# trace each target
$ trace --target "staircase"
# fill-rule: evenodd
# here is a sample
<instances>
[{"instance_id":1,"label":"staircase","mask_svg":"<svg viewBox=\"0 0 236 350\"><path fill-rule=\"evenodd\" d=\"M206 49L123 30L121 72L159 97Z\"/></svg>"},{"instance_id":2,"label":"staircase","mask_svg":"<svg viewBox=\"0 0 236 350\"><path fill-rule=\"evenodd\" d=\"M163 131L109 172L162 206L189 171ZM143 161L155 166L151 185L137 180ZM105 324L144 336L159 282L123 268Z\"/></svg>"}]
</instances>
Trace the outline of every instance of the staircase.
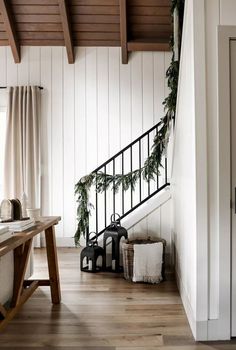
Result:
<instances>
[{"instance_id":1,"label":"staircase","mask_svg":"<svg viewBox=\"0 0 236 350\"><path fill-rule=\"evenodd\" d=\"M157 194L164 190L169 185L168 180L167 158L163 157L162 165L159 170L159 174L156 175L151 179L146 180L140 175L134 188L130 187L126 192L122 183L118 191L110 187L102 193L98 193L95 185L91 192L91 201L94 205L94 209L89 219L89 225L87 229L86 242L88 241L89 233L96 232L98 237L102 235L110 223L110 218L111 214L119 213L121 220L130 216L134 211L142 213L142 205L146 204L152 198ZM162 124L163 123L159 122L128 145L93 171L93 173L97 173L101 172L108 175L122 174L122 175L135 170L141 170L147 157L151 154L152 148L153 140ZM147 204L146 208L145 213L147 212Z\"/></svg>"}]
</instances>

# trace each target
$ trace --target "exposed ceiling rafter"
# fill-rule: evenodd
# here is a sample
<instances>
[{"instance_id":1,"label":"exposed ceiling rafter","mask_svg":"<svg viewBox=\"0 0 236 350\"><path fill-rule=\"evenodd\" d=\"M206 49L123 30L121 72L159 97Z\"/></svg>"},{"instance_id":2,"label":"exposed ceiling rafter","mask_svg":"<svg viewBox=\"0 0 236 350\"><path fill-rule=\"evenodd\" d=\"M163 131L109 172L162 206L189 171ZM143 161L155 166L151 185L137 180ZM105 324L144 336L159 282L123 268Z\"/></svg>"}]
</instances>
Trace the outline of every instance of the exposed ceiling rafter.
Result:
<instances>
[{"instance_id":1,"label":"exposed ceiling rafter","mask_svg":"<svg viewBox=\"0 0 236 350\"><path fill-rule=\"evenodd\" d=\"M127 5L126 0L119 0L120 10L120 36L121 46L122 62L123 64L127 64L128 62L128 58L127 39Z\"/></svg>"},{"instance_id":2,"label":"exposed ceiling rafter","mask_svg":"<svg viewBox=\"0 0 236 350\"><path fill-rule=\"evenodd\" d=\"M61 18L63 31L65 44L67 52L68 60L69 64L73 64L75 59L74 56L74 51L72 35L69 17L69 13L67 1L65 0L58 0L59 7Z\"/></svg>"},{"instance_id":3,"label":"exposed ceiling rafter","mask_svg":"<svg viewBox=\"0 0 236 350\"><path fill-rule=\"evenodd\" d=\"M7 36L9 44L11 48L15 63L20 63L21 59L20 50L20 45L17 36L15 28L15 26L12 13L9 5L9 1L5 0L0 0L0 9L4 24L4 26Z\"/></svg>"}]
</instances>

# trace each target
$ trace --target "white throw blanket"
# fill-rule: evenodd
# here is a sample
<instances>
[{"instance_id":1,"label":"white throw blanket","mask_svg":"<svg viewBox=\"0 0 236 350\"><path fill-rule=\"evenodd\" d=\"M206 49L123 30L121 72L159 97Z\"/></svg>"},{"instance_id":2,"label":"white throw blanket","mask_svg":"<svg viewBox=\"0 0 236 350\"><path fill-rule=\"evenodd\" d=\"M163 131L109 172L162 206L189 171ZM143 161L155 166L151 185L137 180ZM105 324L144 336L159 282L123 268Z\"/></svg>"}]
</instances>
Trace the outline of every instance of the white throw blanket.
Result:
<instances>
[{"instance_id":1,"label":"white throw blanket","mask_svg":"<svg viewBox=\"0 0 236 350\"><path fill-rule=\"evenodd\" d=\"M163 245L161 241L157 243L145 244L134 244L134 253L133 276L133 282L140 282L159 283L162 279L161 270L162 272L162 267Z\"/></svg>"}]
</instances>

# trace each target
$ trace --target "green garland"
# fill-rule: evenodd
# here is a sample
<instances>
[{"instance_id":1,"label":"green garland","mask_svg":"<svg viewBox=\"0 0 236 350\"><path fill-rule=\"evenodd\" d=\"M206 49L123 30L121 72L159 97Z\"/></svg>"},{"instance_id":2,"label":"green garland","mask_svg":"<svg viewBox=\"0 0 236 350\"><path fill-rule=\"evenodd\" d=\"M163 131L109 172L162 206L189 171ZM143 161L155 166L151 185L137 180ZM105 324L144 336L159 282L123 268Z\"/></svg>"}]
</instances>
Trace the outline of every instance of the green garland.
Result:
<instances>
[{"instance_id":1,"label":"green garland","mask_svg":"<svg viewBox=\"0 0 236 350\"><path fill-rule=\"evenodd\" d=\"M162 165L161 164L163 153L166 149L168 143L170 123L175 117L178 82L179 68L179 62L174 59L173 37L170 43L172 51L172 60L170 65L166 72L166 76L170 92L163 102L165 113L164 117L161 120L161 125L154 139L151 154L146 160L143 167L123 175L119 174L112 175L101 172L94 172L81 178L75 186L75 194L77 197L78 208L77 206L77 219L78 223L77 230L74 237L76 245L79 245L81 235L85 236L87 228L89 224L89 217L91 214L91 210L94 208L92 204L89 200L89 192L92 185L94 185L98 193L101 193L110 187L116 192L118 191L121 186L126 192L130 187L133 191L138 180L142 177L147 181L155 180L155 175L159 175L159 169ZM182 20L184 0L172 0L172 6L171 11L173 16L174 9L177 8L180 16L180 33L182 29Z\"/></svg>"}]
</instances>

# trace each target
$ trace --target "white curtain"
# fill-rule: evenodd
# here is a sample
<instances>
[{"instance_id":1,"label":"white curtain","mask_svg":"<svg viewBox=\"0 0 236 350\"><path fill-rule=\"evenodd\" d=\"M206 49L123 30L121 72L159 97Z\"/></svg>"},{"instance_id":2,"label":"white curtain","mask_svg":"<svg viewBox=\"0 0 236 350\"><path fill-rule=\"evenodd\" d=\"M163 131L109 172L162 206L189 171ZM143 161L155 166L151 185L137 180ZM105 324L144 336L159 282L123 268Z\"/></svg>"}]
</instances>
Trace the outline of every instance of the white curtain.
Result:
<instances>
[{"instance_id":1,"label":"white curtain","mask_svg":"<svg viewBox=\"0 0 236 350\"><path fill-rule=\"evenodd\" d=\"M16 87L10 87L8 93L7 121L6 140L5 154L4 173L4 186L5 198L18 198L21 200L26 195L28 201L27 206L30 208L40 208L40 121L40 90L35 86L18 86Z\"/></svg>"}]
</instances>

